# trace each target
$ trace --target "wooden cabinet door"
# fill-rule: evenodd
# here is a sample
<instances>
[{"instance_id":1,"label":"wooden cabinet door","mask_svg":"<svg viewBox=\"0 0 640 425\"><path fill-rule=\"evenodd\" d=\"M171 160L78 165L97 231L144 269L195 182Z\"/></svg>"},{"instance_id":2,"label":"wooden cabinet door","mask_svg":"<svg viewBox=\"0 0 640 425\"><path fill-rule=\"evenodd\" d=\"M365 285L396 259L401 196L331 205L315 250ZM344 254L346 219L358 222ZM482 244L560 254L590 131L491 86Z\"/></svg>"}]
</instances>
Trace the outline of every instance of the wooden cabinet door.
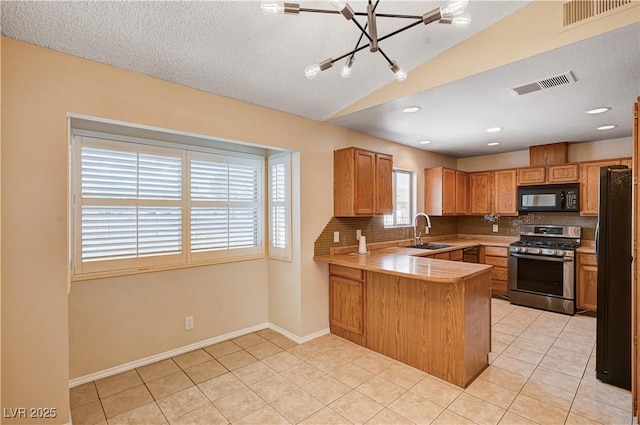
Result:
<instances>
[{"instance_id":1,"label":"wooden cabinet door","mask_svg":"<svg viewBox=\"0 0 640 425\"><path fill-rule=\"evenodd\" d=\"M469 174L470 200L470 214L492 214L492 182L493 172L474 172Z\"/></svg>"},{"instance_id":2,"label":"wooden cabinet door","mask_svg":"<svg viewBox=\"0 0 640 425\"><path fill-rule=\"evenodd\" d=\"M468 173L460 171L455 171L455 214L469 214L469 180Z\"/></svg>"},{"instance_id":3,"label":"wooden cabinet door","mask_svg":"<svg viewBox=\"0 0 640 425\"><path fill-rule=\"evenodd\" d=\"M355 195L355 206L354 210L356 215L375 215L375 190L374 190L376 175L375 171L376 165L376 155L372 152L360 150L355 150L354 155L354 173Z\"/></svg>"},{"instance_id":4,"label":"wooden cabinet door","mask_svg":"<svg viewBox=\"0 0 640 425\"><path fill-rule=\"evenodd\" d=\"M442 214L444 215L455 214L456 210L456 174L455 170L443 168L442 184Z\"/></svg>"},{"instance_id":5,"label":"wooden cabinet door","mask_svg":"<svg viewBox=\"0 0 640 425\"><path fill-rule=\"evenodd\" d=\"M598 216L599 200L599 192L600 168L604 166L614 165L618 165L620 161L615 160L609 161L587 162L580 164L580 215L591 216Z\"/></svg>"},{"instance_id":6,"label":"wooden cabinet door","mask_svg":"<svg viewBox=\"0 0 640 425\"><path fill-rule=\"evenodd\" d=\"M594 254L578 253L576 289L577 295L577 308L582 310L597 311L597 272L596 259Z\"/></svg>"},{"instance_id":7,"label":"wooden cabinet door","mask_svg":"<svg viewBox=\"0 0 640 425\"><path fill-rule=\"evenodd\" d=\"M516 170L500 170L494 172L495 202L494 209L494 213L499 215L512 216L518 215L516 200L517 183Z\"/></svg>"},{"instance_id":8,"label":"wooden cabinet door","mask_svg":"<svg viewBox=\"0 0 640 425\"><path fill-rule=\"evenodd\" d=\"M522 168L517 170L517 185L526 185L541 184L545 183L545 177L546 171L545 167L537 167L533 168Z\"/></svg>"},{"instance_id":9,"label":"wooden cabinet door","mask_svg":"<svg viewBox=\"0 0 640 425\"><path fill-rule=\"evenodd\" d=\"M579 182L579 164L568 164L562 165L552 166L548 167L548 183L562 183Z\"/></svg>"},{"instance_id":10,"label":"wooden cabinet door","mask_svg":"<svg viewBox=\"0 0 640 425\"><path fill-rule=\"evenodd\" d=\"M544 166L564 164L567 163L568 157L568 142L560 142L552 144L533 146L529 147L530 161L530 166Z\"/></svg>"},{"instance_id":11,"label":"wooden cabinet door","mask_svg":"<svg viewBox=\"0 0 640 425\"><path fill-rule=\"evenodd\" d=\"M390 155L380 154L376 154L376 164L375 205L375 214L381 215L393 213L393 191L392 187L393 175L393 157Z\"/></svg>"},{"instance_id":12,"label":"wooden cabinet door","mask_svg":"<svg viewBox=\"0 0 640 425\"><path fill-rule=\"evenodd\" d=\"M360 335L364 335L365 290L365 286L363 281L352 280L336 276L330 276L330 324L341 329Z\"/></svg>"}]
</instances>

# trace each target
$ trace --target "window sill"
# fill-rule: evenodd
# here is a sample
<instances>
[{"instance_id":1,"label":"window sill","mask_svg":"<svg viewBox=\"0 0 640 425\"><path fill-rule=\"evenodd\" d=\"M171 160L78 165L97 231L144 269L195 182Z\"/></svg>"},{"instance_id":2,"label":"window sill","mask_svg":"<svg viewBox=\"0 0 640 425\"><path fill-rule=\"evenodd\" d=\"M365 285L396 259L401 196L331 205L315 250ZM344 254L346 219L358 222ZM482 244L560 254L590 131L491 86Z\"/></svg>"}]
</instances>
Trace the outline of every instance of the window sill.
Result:
<instances>
[{"instance_id":1,"label":"window sill","mask_svg":"<svg viewBox=\"0 0 640 425\"><path fill-rule=\"evenodd\" d=\"M134 275L146 273L158 272L190 268L237 262L257 260L266 258L265 254L257 254L240 257L230 258L224 258L190 263L186 264L163 265L137 268L133 269L109 271L90 273L72 275L71 282L81 282L99 279L114 277Z\"/></svg>"}]
</instances>

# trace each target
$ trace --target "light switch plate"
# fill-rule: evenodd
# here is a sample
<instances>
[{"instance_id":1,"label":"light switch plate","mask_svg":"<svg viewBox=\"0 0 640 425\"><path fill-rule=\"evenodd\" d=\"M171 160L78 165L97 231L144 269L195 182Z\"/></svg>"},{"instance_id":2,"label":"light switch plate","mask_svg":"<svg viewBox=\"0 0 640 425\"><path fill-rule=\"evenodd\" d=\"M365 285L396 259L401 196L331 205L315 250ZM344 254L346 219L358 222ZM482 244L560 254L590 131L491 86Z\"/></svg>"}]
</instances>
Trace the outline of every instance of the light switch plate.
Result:
<instances>
[{"instance_id":1,"label":"light switch plate","mask_svg":"<svg viewBox=\"0 0 640 425\"><path fill-rule=\"evenodd\" d=\"M492 229L493 232L497 232L499 231L498 228L498 224L493 224Z\"/></svg>"},{"instance_id":2,"label":"light switch plate","mask_svg":"<svg viewBox=\"0 0 640 425\"><path fill-rule=\"evenodd\" d=\"M339 231L335 231L334 234L333 242L336 243L338 243L340 240L340 233Z\"/></svg>"},{"instance_id":3,"label":"light switch plate","mask_svg":"<svg viewBox=\"0 0 640 425\"><path fill-rule=\"evenodd\" d=\"M361 235L362 233L361 234L361 229L358 229L356 232L356 239L359 240L360 240Z\"/></svg>"}]
</instances>

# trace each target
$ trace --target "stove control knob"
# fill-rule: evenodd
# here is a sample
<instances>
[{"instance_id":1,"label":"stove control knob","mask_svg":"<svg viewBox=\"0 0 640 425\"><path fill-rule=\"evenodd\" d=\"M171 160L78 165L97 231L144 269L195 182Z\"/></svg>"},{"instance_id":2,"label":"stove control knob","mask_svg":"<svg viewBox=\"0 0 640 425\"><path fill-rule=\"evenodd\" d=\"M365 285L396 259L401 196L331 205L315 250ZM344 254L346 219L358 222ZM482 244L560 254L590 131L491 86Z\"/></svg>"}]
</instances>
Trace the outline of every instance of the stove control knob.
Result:
<instances>
[{"instance_id":1,"label":"stove control knob","mask_svg":"<svg viewBox=\"0 0 640 425\"><path fill-rule=\"evenodd\" d=\"M518 247L517 250L517 252L527 252L527 248L523 247Z\"/></svg>"},{"instance_id":2,"label":"stove control knob","mask_svg":"<svg viewBox=\"0 0 640 425\"><path fill-rule=\"evenodd\" d=\"M538 248L539 249L532 249L531 252L533 254L541 254L542 252L542 250Z\"/></svg>"},{"instance_id":3,"label":"stove control knob","mask_svg":"<svg viewBox=\"0 0 640 425\"><path fill-rule=\"evenodd\" d=\"M555 254L555 250L551 249L543 249L541 250L543 255L548 255L553 256Z\"/></svg>"},{"instance_id":4,"label":"stove control knob","mask_svg":"<svg viewBox=\"0 0 640 425\"><path fill-rule=\"evenodd\" d=\"M565 256L564 255L564 251L562 250L556 250L555 255L559 257Z\"/></svg>"}]
</instances>

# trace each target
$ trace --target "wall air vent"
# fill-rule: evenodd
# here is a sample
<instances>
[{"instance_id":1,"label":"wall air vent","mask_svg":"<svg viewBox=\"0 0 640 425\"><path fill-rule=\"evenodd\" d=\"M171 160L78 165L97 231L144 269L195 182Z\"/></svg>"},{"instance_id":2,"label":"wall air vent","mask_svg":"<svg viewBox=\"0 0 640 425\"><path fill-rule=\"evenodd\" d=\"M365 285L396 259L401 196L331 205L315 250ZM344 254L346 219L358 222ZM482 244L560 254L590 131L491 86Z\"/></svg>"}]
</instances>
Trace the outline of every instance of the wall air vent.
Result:
<instances>
[{"instance_id":1,"label":"wall air vent","mask_svg":"<svg viewBox=\"0 0 640 425\"><path fill-rule=\"evenodd\" d=\"M602 14L606 13L612 10L631 3L633 0L573 0L563 4L563 26L566 27L593 17Z\"/></svg>"},{"instance_id":2,"label":"wall air vent","mask_svg":"<svg viewBox=\"0 0 640 425\"><path fill-rule=\"evenodd\" d=\"M555 87L570 84L575 82L576 80L571 71L561 74L557 75L533 82L529 83L517 87L511 88L518 96L530 93Z\"/></svg>"}]
</instances>

